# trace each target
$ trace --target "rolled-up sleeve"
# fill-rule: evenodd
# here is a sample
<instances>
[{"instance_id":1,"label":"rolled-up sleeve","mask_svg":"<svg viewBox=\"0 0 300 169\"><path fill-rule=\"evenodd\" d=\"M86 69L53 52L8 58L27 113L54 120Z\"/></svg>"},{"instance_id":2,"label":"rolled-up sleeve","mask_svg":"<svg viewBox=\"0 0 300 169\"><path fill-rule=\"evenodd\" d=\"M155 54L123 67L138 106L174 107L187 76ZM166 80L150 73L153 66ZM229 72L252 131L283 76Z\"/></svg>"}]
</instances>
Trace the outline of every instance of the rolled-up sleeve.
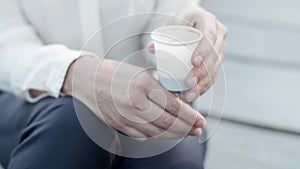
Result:
<instances>
[{"instance_id":1,"label":"rolled-up sleeve","mask_svg":"<svg viewBox=\"0 0 300 169\"><path fill-rule=\"evenodd\" d=\"M73 61L81 55L81 51L73 50L63 45L59 44L44 45L42 41L33 27L27 23L23 15L17 0L0 0L0 90L7 91L24 98L30 102L34 102L46 96L59 97L66 73L69 66ZM29 91L32 89L42 91L46 94L44 94L35 98L31 97Z\"/></svg>"}]
</instances>

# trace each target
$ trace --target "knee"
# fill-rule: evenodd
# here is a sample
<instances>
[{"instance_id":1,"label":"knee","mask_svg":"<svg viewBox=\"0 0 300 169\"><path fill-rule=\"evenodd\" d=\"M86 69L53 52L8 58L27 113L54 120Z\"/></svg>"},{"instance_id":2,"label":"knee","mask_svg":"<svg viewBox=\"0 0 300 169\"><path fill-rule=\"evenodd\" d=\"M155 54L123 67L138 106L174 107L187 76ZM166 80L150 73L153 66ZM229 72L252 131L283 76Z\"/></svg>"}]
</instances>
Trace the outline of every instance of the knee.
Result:
<instances>
[{"instance_id":1,"label":"knee","mask_svg":"<svg viewBox=\"0 0 300 169\"><path fill-rule=\"evenodd\" d=\"M48 131L53 131L57 134L61 133L72 132L79 129L80 125L78 121L76 116L76 112L74 107L73 100L71 97L63 97L55 99L47 106L48 107L39 114L40 118L36 120L42 122L41 125L43 126L40 126Z\"/></svg>"},{"instance_id":2,"label":"knee","mask_svg":"<svg viewBox=\"0 0 300 169\"><path fill-rule=\"evenodd\" d=\"M204 167L204 163L206 151L206 141L205 143L201 143L199 142L199 138L190 136L186 138L183 141L175 147L169 152L166 154L170 154L170 156L174 156L181 160L176 160L176 162L170 163L171 167L169 168L173 169L182 168L199 169L203 169Z\"/></svg>"}]
</instances>

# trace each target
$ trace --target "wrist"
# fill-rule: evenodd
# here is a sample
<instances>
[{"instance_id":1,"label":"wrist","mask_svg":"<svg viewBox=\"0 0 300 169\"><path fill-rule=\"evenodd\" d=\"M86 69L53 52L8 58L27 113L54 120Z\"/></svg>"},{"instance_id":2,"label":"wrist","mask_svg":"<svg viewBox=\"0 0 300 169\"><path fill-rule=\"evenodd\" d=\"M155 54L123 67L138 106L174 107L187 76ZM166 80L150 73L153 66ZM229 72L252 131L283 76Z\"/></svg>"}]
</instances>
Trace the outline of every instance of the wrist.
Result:
<instances>
[{"instance_id":1,"label":"wrist","mask_svg":"<svg viewBox=\"0 0 300 169\"><path fill-rule=\"evenodd\" d=\"M77 58L79 59L74 60L70 65L68 68L65 78L61 91L62 94L65 95L72 95L72 81L75 68L76 61L81 58Z\"/></svg>"},{"instance_id":2,"label":"wrist","mask_svg":"<svg viewBox=\"0 0 300 169\"><path fill-rule=\"evenodd\" d=\"M66 74L65 78L64 83L61 90L62 94L68 95L71 96L75 96L75 94L73 90L76 85L76 89L77 88L82 84L82 85L90 79L92 75L91 74L96 71L97 64L99 60L98 58L87 56L82 56L72 62L69 67Z\"/></svg>"}]
</instances>

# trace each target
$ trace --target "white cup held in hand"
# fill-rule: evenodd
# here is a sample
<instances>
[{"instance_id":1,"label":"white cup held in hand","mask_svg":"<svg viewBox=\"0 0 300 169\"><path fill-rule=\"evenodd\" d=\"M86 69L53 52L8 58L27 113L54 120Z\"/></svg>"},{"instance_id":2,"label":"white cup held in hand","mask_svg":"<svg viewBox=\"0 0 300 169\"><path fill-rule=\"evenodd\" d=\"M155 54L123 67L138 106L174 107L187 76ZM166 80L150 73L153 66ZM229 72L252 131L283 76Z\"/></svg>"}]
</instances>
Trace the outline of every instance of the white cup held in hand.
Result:
<instances>
[{"instance_id":1,"label":"white cup held in hand","mask_svg":"<svg viewBox=\"0 0 300 169\"><path fill-rule=\"evenodd\" d=\"M163 87L170 91L181 92L185 91L189 89L185 84L185 79L193 67L191 61L193 53L203 36L201 31L192 27L186 26L167 26L154 30L151 34L151 36L154 41L156 60L159 81Z\"/></svg>"}]
</instances>

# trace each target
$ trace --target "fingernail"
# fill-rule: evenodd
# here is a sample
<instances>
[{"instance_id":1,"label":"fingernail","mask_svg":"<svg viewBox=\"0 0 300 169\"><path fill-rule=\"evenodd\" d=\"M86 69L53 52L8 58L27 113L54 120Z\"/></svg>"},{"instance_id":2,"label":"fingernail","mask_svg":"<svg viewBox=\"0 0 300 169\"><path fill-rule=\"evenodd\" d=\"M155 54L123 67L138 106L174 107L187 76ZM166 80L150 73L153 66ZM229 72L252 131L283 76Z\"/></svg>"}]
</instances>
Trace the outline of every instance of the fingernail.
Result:
<instances>
[{"instance_id":1,"label":"fingernail","mask_svg":"<svg viewBox=\"0 0 300 169\"><path fill-rule=\"evenodd\" d=\"M194 136L200 136L202 131L200 130L202 129L198 128L194 130L193 133Z\"/></svg>"},{"instance_id":2,"label":"fingernail","mask_svg":"<svg viewBox=\"0 0 300 169\"><path fill-rule=\"evenodd\" d=\"M197 85L197 80L195 76L194 76L188 80L186 84L188 88L191 88Z\"/></svg>"},{"instance_id":3,"label":"fingernail","mask_svg":"<svg viewBox=\"0 0 300 169\"><path fill-rule=\"evenodd\" d=\"M188 93L186 97L187 102L191 102L197 98L197 93L193 92L192 93Z\"/></svg>"},{"instance_id":4,"label":"fingernail","mask_svg":"<svg viewBox=\"0 0 300 169\"><path fill-rule=\"evenodd\" d=\"M200 66L202 62L203 58L202 60L202 56L198 55L196 56L195 57L194 62L195 66Z\"/></svg>"},{"instance_id":5,"label":"fingernail","mask_svg":"<svg viewBox=\"0 0 300 169\"><path fill-rule=\"evenodd\" d=\"M197 128L198 127L204 128L205 126L205 121L204 123L201 119L201 121L198 121L196 124Z\"/></svg>"}]
</instances>

